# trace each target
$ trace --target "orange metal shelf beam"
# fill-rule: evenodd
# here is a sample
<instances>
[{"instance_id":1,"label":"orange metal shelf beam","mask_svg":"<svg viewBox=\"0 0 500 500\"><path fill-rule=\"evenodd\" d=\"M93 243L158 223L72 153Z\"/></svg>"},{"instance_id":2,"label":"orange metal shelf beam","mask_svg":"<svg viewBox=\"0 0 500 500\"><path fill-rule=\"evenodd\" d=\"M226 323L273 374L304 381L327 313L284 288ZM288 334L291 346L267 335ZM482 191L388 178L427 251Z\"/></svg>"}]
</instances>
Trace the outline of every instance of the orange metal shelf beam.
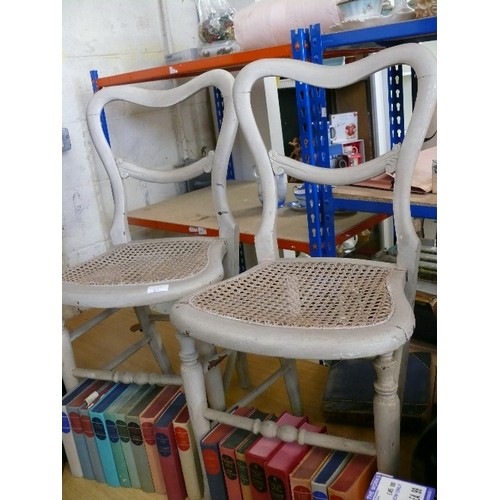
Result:
<instances>
[{"instance_id":1,"label":"orange metal shelf beam","mask_svg":"<svg viewBox=\"0 0 500 500\"><path fill-rule=\"evenodd\" d=\"M234 71L242 68L247 64L258 59L269 58L288 58L292 57L291 45L287 44L273 47L238 52L217 56L210 57L147 69L140 70L96 79L98 89L111 86L144 82L187 77L191 77L212 69L221 68ZM325 52L325 57L332 57L362 55L379 50L379 48L370 48L329 50Z\"/></svg>"},{"instance_id":2,"label":"orange metal shelf beam","mask_svg":"<svg viewBox=\"0 0 500 500\"><path fill-rule=\"evenodd\" d=\"M237 52L228 54L189 61L121 74L113 76L98 78L97 83L98 88L109 86L177 78L188 77L196 75L211 69L220 68L231 70L236 70L240 69L248 63L258 59L267 58L291 58L291 46L288 44L268 48Z\"/></svg>"}]
</instances>

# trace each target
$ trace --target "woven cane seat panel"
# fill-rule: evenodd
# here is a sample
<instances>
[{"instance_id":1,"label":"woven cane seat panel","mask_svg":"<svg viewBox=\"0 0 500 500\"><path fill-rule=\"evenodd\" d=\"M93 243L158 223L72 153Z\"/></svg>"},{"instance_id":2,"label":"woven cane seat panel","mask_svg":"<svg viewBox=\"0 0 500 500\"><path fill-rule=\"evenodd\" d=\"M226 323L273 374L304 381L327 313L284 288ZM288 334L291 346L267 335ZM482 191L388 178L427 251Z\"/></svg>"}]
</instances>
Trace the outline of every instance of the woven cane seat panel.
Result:
<instances>
[{"instance_id":1,"label":"woven cane seat panel","mask_svg":"<svg viewBox=\"0 0 500 500\"><path fill-rule=\"evenodd\" d=\"M387 321L393 311L393 302L387 286L391 269L351 263L317 261L310 259L306 261L284 261L276 262L215 285L194 295L190 301L191 305L206 312L222 317L260 325L311 328L351 328L375 325Z\"/></svg>"},{"instance_id":2,"label":"woven cane seat panel","mask_svg":"<svg viewBox=\"0 0 500 500\"><path fill-rule=\"evenodd\" d=\"M111 251L72 268L63 274L63 282L87 285L127 285L148 284L185 279L198 274L205 269L208 263L208 249L211 244L210 240L203 241L197 240L167 240L159 239L135 241L114 247Z\"/></svg>"}]
</instances>

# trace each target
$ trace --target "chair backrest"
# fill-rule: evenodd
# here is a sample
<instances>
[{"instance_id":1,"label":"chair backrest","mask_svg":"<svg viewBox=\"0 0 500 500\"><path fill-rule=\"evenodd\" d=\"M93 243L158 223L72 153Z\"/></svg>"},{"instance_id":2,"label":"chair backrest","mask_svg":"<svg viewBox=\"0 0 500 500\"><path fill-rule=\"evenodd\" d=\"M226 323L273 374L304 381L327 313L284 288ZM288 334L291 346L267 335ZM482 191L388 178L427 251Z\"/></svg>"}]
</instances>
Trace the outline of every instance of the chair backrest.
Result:
<instances>
[{"instance_id":1,"label":"chair backrest","mask_svg":"<svg viewBox=\"0 0 500 500\"><path fill-rule=\"evenodd\" d=\"M240 126L256 163L262 186L263 202L262 218L255 240L258 263L279 258L276 236L277 194L273 175L282 173L310 183L336 186L348 185L372 178L386 171L395 174L393 205L395 227L398 249L397 264L407 270L408 282L406 290L409 301L414 298L420 248L420 241L416 234L410 213L410 195L413 172L428 130L433 127L433 116L436 105L436 57L426 48L414 43L404 44L379 51L358 61L341 66L320 65L291 59L264 59L251 63L241 70L236 79L234 89L234 101ZM355 167L345 168L322 168L291 159L274 151L267 151L251 108L251 91L255 82L267 76L279 76L327 89L335 89L345 87L368 77L372 74L385 68L405 63L413 68L418 79L418 94L405 137L402 143L389 152Z\"/></svg>"},{"instance_id":2,"label":"chair backrest","mask_svg":"<svg viewBox=\"0 0 500 500\"><path fill-rule=\"evenodd\" d=\"M176 183L190 180L204 173L211 172L211 184L214 206L219 226L219 236L227 240L232 262L238 264L238 228L229 208L226 192L226 183L228 164L238 124L234 108L232 91L235 78L228 71L217 69L202 74L176 87L169 89L150 89L131 85L107 87L96 92L89 101L86 114L88 126L93 143L104 166L110 181L114 205L114 210L110 233L111 242L115 245L128 242L131 238L127 217L128 207L127 195L124 180L128 177L151 183ZM219 89L224 101L224 114L215 149L192 163L180 165L167 164L161 167L154 167L136 164L117 157L108 141L101 119L102 112L106 105L116 100L153 108L172 108L199 92L215 87ZM144 147L148 147L148 143L144 142ZM231 275L236 273L233 269Z\"/></svg>"}]
</instances>

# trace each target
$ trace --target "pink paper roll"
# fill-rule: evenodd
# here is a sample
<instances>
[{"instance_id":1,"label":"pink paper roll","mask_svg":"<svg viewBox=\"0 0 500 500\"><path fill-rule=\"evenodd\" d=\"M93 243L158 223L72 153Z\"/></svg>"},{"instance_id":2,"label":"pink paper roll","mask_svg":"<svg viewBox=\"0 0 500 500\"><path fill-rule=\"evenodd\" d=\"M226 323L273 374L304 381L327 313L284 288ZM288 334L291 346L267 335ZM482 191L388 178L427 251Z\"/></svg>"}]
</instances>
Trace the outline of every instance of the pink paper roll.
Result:
<instances>
[{"instance_id":1,"label":"pink paper roll","mask_svg":"<svg viewBox=\"0 0 500 500\"><path fill-rule=\"evenodd\" d=\"M322 33L330 32L330 27L335 23L339 22L337 7L337 0L262 0L237 11L233 19L234 25L235 38L242 50L249 50L287 44L291 42L290 32L292 29L307 28L312 24L320 23Z\"/></svg>"}]
</instances>

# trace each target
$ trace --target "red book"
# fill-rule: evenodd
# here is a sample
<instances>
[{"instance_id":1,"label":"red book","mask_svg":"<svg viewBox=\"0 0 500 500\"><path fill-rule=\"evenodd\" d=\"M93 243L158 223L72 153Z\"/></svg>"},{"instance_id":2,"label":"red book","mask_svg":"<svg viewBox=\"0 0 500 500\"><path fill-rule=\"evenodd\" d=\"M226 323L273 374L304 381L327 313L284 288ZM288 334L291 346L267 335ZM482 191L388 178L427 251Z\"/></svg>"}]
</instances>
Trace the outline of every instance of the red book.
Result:
<instances>
[{"instance_id":1,"label":"red book","mask_svg":"<svg viewBox=\"0 0 500 500\"><path fill-rule=\"evenodd\" d=\"M154 429L155 422L171 401L180 391L180 386L176 385L166 385L156 397L139 415L139 420L150 470L155 492L163 494L167 492L155 438Z\"/></svg>"},{"instance_id":2,"label":"red book","mask_svg":"<svg viewBox=\"0 0 500 500\"><path fill-rule=\"evenodd\" d=\"M228 500L224 477L222 464L219 451L219 444L227 435L235 430L235 427L227 424L219 423L203 437L200 443L201 445L202 457L208 482L211 498L215 500ZM236 409L231 413L241 416L247 416L252 410L252 408L241 407Z\"/></svg>"},{"instance_id":3,"label":"red book","mask_svg":"<svg viewBox=\"0 0 500 500\"><path fill-rule=\"evenodd\" d=\"M261 439L261 435L251 433L251 434L235 451L235 455L241 490L243 500L252 500L252 495L250 481L250 476L245 453L257 440ZM278 417L274 414L269 414L269 417L264 420L276 421Z\"/></svg>"},{"instance_id":4,"label":"red book","mask_svg":"<svg viewBox=\"0 0 500 500\"><path fill-rule=\"evenodd\" d=\"M360 454L354 454L343 470L336 479L332 482L328 488L328 500L356 500L363 499L370 486L371 481L377 470L376 457Z\"/></svg>"},{"instance_id":5,"label":"red book","mask_svg":"<svg viewBox=\"0 0 500 500\"><path fill-rule=\"evenodd\" d=\"M295 468L291 473L289 479L290 483L291 497L294 500L311 500L312 496L311 479L325 462L332 450L317 446L313 446Z\"/></svg>"},{"instance_id":6,"label":"red book","mask_svg":"<svg viewBox=\"0 0 500 500\"><path fill-rule=\"evenodd\" d=\"M232 500L243 500L243 497L238 469L236 455L236 449L244 443L250 436L254 435L251 431L238 428L227 436L219 445L219 451L221 458L228 497ZM246 416L253 419L259 419L262 421L270 417L271 414L256 409Z\"/></svg>"},{"instance_id":7,"label":"red book","mask_svg":"<svg viewBox=\"0 0 500 500\"><path fill-rule=\"evenodd\" d=\"M203 477L201 468L200 457L191 423L187 404L183 408L173 421L174 434L181 465L182 472L187 492L187 497L191 500L201 500L203 497Z\"/></svg>"},{"instance_id":8,"label":"red book","mask_svg":"<svg viewBox=\"0 0 500 500\"><path fill-rule=\"evenodd\" d=\"M245 452L250 478L250 485L253 500L268 500L270 497L267 485L265 469L265 463L276 453L279 448L285 444L280 438L270 438L262 436ZM297 428L307 421L307 417L298 417L285 412L280 417L276 422L279 425L290 425Z\"/></svg>"},{"instance_id":9,"label":"red book","mask_svg":"<svg viewBox=\"0 0 500 500\"><path fill-rule=\"evenodd\" d=\"M187 492L174 433L173 420L185 406L186 401L184 393L179 392L168 405L164 411L155 422L154 427L154 434L158 452L159 460L164 480L168 500L185 500L187 496Z\"/></svg>"},{"instance_id":10,"label":"red book","mask_svg":"<svg viewBox=\"0 0 500 500\"><path fill-rule=\"evenodd\" d=\"M288 442L282 445L278 450L265 465L267 484L270 496L272 500L291 499L291 493L289 477L293 470L312 447L306 444L300 444L297 442ZM306 422L298 428L312 432L321 433L326 433L326 426L319 427Z\"/></svg>"}]
</instances>

